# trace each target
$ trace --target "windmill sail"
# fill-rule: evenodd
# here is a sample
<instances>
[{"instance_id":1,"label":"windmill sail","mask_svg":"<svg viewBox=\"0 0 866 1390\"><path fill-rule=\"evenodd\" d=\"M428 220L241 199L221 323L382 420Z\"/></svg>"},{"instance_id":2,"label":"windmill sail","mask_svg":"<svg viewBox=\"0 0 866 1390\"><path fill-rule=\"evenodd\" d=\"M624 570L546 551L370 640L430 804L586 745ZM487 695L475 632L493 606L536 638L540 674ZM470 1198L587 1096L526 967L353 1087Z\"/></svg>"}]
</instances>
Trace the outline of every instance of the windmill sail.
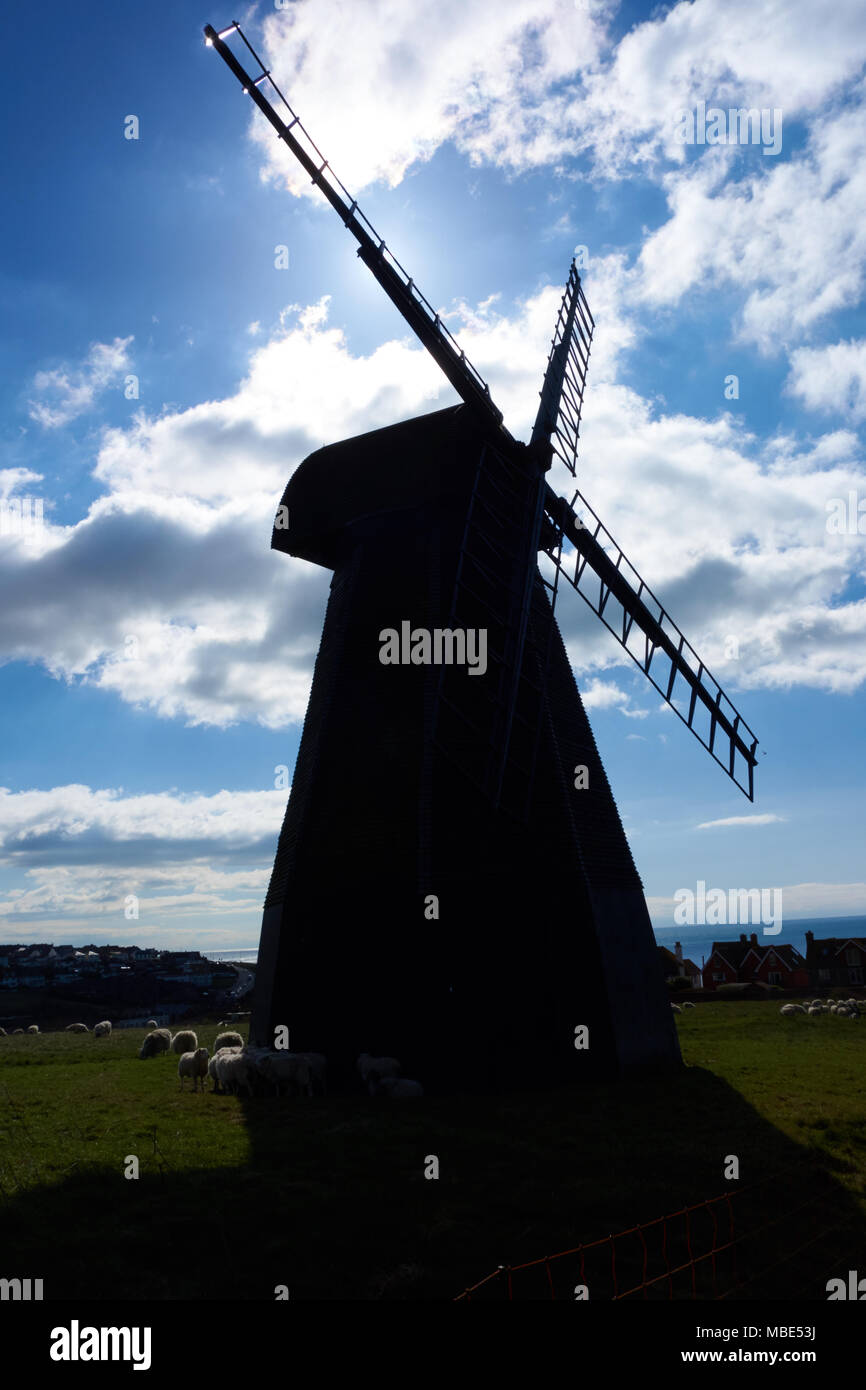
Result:
<instances>
[{"instance_id":1,"label":"windmill sail","mask_svg":"<svg viewBox=\"0 0 866 1390\"><path fill-rule=\"evenodd\" d=\"M584 497L577 491L571 505L546 488L546 513L559 538L550 542L546 552L556 568L589 605L670 706L748 798L753 801L757 738L654 594L627 559ZM574 549L567 559L563 559L561 540L563 535ZM579 505L589 516L589 521L582 519L576 509Z\"/></svg>"}]
</instances>

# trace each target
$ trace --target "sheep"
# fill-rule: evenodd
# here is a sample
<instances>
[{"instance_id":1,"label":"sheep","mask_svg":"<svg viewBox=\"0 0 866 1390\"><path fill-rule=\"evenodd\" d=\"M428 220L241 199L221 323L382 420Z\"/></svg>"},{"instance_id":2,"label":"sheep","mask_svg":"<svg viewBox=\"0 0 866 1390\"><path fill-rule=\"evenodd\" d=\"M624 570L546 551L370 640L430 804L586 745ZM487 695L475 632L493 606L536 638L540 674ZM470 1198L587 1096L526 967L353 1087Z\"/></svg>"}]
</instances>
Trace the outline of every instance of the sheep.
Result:
<instances>
[{"instance_id":1,"label":"sheep","mask_svg":"<svg viewBox=\"0 0 866 1390\"><path fill-rule=\"evenodd\" d=\"M158 1027L157 1021L155 1019L151 1019L147 1021L145 1026L150 1030L156 1030Z\"/></svg>"},{"instance_id":2,"label":"sheep","mask_svg":"<svg viewBox=\"0 0 866 1390\"><path fill-rule=\"evenodd\" d=\"M312 1083L313 1081L316 1087L323 1095L327 1093L326 1079L327 1075L327 1061L323 1054L307 1052L296 1054L306 1062L310 1070Z\"/></svg>"},{"instance_id":3,"label":"sheep","mask_svg":"<svg viewBox=\"0 0 866 1390\"><path fill-rule=\"evenodd\" d=\"M27 1034L38 1034L40 1030L37 1024L28 1026L26 1030Z\"/></svg>"},{"instance_id":4,"label":"sheep","mask_svg":"<svg viewBox=\"0 0 866 1390\"><path fill-rule=\"evenodd\" d=\"M808 1010L808 1014L812 1016L819 1015L823 1013L823 1009L819 1006L811 1005Z\"/></svg>"},{"instance_id":5,"label":"sheep","mask_svg":"<svg viewBox=\"0 0 866 1390\"><path fill-rule=\"evenodd\" d=\"M110 1035L112 1030L112 1024L109 1020L104 1020L94 1025L93 1034L94 1037L106 1037Z\"/></svg>"},{"instance_id":6,"label":"sheep","mask_svg":"<svg viewBox=\"0 0 866 1390\"><path fill-rule=\"evenodd\" d=\"M205 1079L208 1073L208 1050L205 1046L192 1052L186 1052L181 1055L178 1064L178 1074L180 1090L184 1090L184 1081L187 1076L192 1077L194 1084L194 1090L198 1089L199 1080L203 1093L205 1088Z\"/></svg>"},{"instance_id":7,"label":"sheep","mask_svg":"<svg viewBox=\"0 0 866 1390\"><path fill-rule=\"evenodd\" d=\"M13 1031L13 1035L18 1034L22 1034L24 1033L24 1029L19 1027L14 1030Z\"/></svg>"},{"instance_id":8,"label":"sheep","mask_svg":"<svg viewBox=\"0 0 866 1390\"><path fill-rule=\"evenodd\" d=\"M802 1006L792 1003L788 1003L780 1007L780 1014L784 1016L793 1016L800 1012L805 1012Z\"/></svg>"},{"instance_id":9,"label":"sheep","mask_svg":"<svg viewBox=\"0 0 866 1390\"><path fill-rule=\"evenodd\" d=\"M171 1050L177 1054L182 1054L186 1052L192 1052L198 1049L198 1042L196 1033L192 1030L182 1030L171 1037Z\"/></svg>"},{"instance_id":10,"label":"sheep","mask_svg":"<svg viewBox=\"0 0 866 1390\"><path fill-rule=\"evenodd\" d=\"M256 1069L253 1060L241 1052L229 1051L221 1051L217 1056L214 1077L225 1090L233 1094L238 1094L244 1087L249 1095L253 1094L253 1077Z\"/></svg>"},{"instance_id":11,"label":"sheep","mask_svg":"<svg viewBox=\"0 0 866 1390\"><path fill-rule=\"evenodd\" d=\"M87 1025L81 1022L75 1022L77 1023L72 1023L66 1026L65 1031L76 1033L85 1033L89 1032Z\"/></svg>"},{"instance_id":12,"label":"sheep","mask_svg":"<svg viewBox=\"0 0 866 1390\"><path fill-rule=\"evenodd\" d=\"M145 1060L170 1050L171 1039L168 1030L155 1030L148 1033L142 1043L138 1053L139 1059Z\"/></svg>"},{"instance_id":13,"label":"sheep","mask_svg":"<svg viewBox=\"0 0 866 1390\"><path fill-rule=\"evenodd\" d=\"M691 1009L695 1008L694 1002L690 1001L684 1001L681 1007L684 1009Z\"/></svg>"},{"instance_id":14,"label":"sheep","mask_svg":"<svg viewBox=\"0 0 866 1390\"><path fill-rule=\"evenodd\" d=\"M284 1083L297 1088L299 1092L303 1089L309 1096L312 1092L311 1071L308 1061L296 1054L282 1051L268 1053L259 1060L257 1069L260 1075L275 1088L277 1095L281 1095L281 1088Z\"/></svg>"},{"instance_id":15,"label":"sheep","mask_svg":"<svg viewBox=\"0 0 866 1390\"><path fill-rule=\"evenodd\" d=\"M369 1054L363 1053L358 1057L356 1065L362 1081L367 1088L383 1077L396 1075L401 1069L401 1063L394 1058L382 1057L373 1057Z\"/></svg>"},{"instance_id":16,"label":"sheep","mask_svg":"<svg viewBox=\"0 0 866 1390\"><path fill-rule=\"evenodd\" d=\"M7 1036L7 1032L4 1028L0 1027L0 1036Z\"/></svg>"},{"instance_id":17,"label":"sheep","mask_svg":"<svg viewBox=\"0 0 866 1390\"><path fill-rule=\"evenodd\" d=\"M241 1035L235 1031L229 1031L218 1035L214 1043L213 1048L214 1052L218 1051L223 1048L232 1047L244 1047L243 1039Z\"/></svg>"},{"instance_id":18,"label":"sheep","mask_svg":"<svg viewBox=\"0 0 866 1390\"><path fill-rule=\"evenodd\" d=\"M208 1074L213 1082L213 1093L222 1093L217 1067L219 1059L231 1055L238 1055L243 1049L236 1047L222 1048L213 1052L208 1064Z\"/></svg>"},{"instance_id":19,"label":"sheep","mask_svg":"<svg viewBox=\"0 0 866 1390\"><path fill-rule=\"evenodd\" d=\"M423 1087L418 1081L390 1076L381 1078L377 1085L375 1095L385 1095L391 1099L416 1098L424 1096Z\"/></svg>"},{"instance_id":20,"label":"sheep","mask_svg":"<svg viewBox=\"0 0 866 1390\"><path fill-rule=\"evenodd\" d=\"M671 1003L671 1008L674 1013L680 1014L682 1011L681 1006L675 1003Z\"/></svg>"}]
</instances>

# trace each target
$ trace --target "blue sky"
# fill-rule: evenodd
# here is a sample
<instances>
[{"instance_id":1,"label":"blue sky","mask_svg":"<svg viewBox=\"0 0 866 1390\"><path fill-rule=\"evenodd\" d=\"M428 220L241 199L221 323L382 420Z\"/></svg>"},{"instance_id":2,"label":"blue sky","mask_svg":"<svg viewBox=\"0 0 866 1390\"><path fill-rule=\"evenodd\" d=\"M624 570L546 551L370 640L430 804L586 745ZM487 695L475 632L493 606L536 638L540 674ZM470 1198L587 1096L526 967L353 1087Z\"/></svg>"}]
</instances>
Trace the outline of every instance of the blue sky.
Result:
<instances>
[{"instance_id":1,"label":"blue sky","mask_svg":"<svg viewBox=\"0 0 866 1390\"><path fill-rule=\"evenodd\" d=\"M479 367L514 433L527 439L562 283L576 245L588 248L584 285L596 321L577 483L758 734L761 757L753 806L731 785L574 595L561 597L558 616L657 925L671 923L675 891L693 885L782 888L787 919L865 912L863 683L866 676L865 535L827 531L834 499L864 501L866 182L862 153L866 11L849 0L820 15L809 3L569 4L562 0L304 1L228 14L177 1L137 10L95 3L79 23L56 4L17 14L5 29L15 56L4 84L2 291L0 499L42 499L44 525L17 529L4 502L0 691L5 729L0 788L0 939L253 946L286 796L274 768L293 766L327 594L328 572L269 551L272 511L294 466L318 445L450 403L453 395L360 262L339 220L297 173L200 31L239 18L333 166ZM782 150L755 143L680 144L677 117L700 104L781 112ZM139 118L139 139L123 137L128 115Z\"/></svg>"}]
</instances>

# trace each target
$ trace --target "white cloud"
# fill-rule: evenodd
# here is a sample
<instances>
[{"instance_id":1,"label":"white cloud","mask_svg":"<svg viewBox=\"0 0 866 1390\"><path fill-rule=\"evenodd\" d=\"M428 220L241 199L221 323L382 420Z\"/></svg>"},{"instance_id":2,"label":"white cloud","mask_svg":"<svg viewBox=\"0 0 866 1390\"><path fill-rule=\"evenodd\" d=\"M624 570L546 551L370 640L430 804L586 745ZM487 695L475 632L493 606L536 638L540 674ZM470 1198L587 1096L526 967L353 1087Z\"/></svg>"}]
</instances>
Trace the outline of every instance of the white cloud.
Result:
<instances>
[{"instance_id":1,"label":"white cloud","mask_svg":"<svg viewBox=\"0 0 866 1390\"><path fill-rule=\"evenodd\" d=\"M697 829L704 829L735 826L750 826L763 825L783 822L787 818L774 814L764 814L746 815L730 817L699 823Z\"/></svg>"},{"instance_id":2,"label":"white cloud","mask_svg":"<svg viewBox=\"0 0 866 1390\"><path fill-rule=\"evenodd\" d=\"M29 402L29 416L48 430L64 425L93 408L97 399L129 366L128 346L134 339L130 336L126 338L115 338L111 344L93 343L79 367L64 366L36 373L31 387L40 397Z\"/></svg>"},{"instance_id":3,"label":"white cloud","mask_svg":"<svg viewBox=\"0 0 866 1390\"><path fill-rule=\"evenodd\" d=\"M103 931L114 939L129 931L123 911L129 895L135 895L142 930L152 937L156 919L175 919L218 914L248 919L260 909L288 793L284 790L223 791L207 796L167 792L128 796L119 789L96 789L76 784L14 793L0 787L0 862L7 877L23 870L23 886L8 887L0 900L0 915L17 921L59 914L63 923L108 918L113 924Z\"/></svg>"},{"instance_id":4,"label":"white cloud","mask_svg":"<svg viewBox=\"0 0 866 1390\"><path fill-rule=\"evenodd\" d=\"M800 348L791 354L791 373L787 386L788 393L800 397L806 407L812 410L836 412L858 424L866 419L866 339L835 343L816 349Z\"/></svg>"},{"instance_id":5,"label":"white cloud","mask_svg":"<svg viewBox=\"0 0 866 1390\"><path fill-rule=\"evenodd\" d=\"M637 264L636 294L649 306L676 305L687 292L721 286L742 291L743 297L734 327L742 340L753 342L766 354L796 344L827 316L859 300L866 282L866 170L857 153L866 112L861 91L856 103L814 119L805 148L771 167L744 170L741 178L728 178L733 168L727 149L714 146L686 169L665 175L664 181L671 217L645 240Z\"/></svg>"},{"instance_id":6,"label":"white cloud","mask_svg":"<svg viewBox=\"0 0 866 1390\"><path fill-rule=\"evenodd\" d=\"M490 163L514 172L540 166L573 167L575 156L587 155L596 170L612 176L634 165L651 172L685 156L675 137L678 112L702 100L725 107L782 108L786 121L807 118L858 77L866 51L866 19L860 0L840 0L830 20L808 0L757 6L749 0L683 2L635 26L615 43L611 23L616 11L610 3L513 0L505 8L495 0L445 0L433 7L416 0L369 0L350 9L336 0L300 0L264 20L264 59L304 123L353 195L379 179L395 185L410 167L450 140L475 163ZM251 129L264 154L263 176L281 178L297 192L310 192L309 180L257 112Z\"/></svg>"},{"instance_id":7,"label":"white cloud","mask_svg":"<svg viewBox=\"0 0 866 1390\"><path fill-rule=\"evenodd\" d=\"M165 792L127 796L119 789L93 789L78 783L48 789L14 792L0 786L0 856L25 856L50 841L58 852L87 838L118 844L159 841L167 850L174 841L206 843L226 852L258 845L278 829L288 792L274 789L239 792L222 791L208 796Z\"/></svg>"},{"instance_id":8,"label":"white cloud","mask_svg":"<svg viewBox=\"0 0 866 1390\"><path fill-rule=\"evenodd\" d=\"M432 6L416 0L365 0L365 4L348 6L337 0L299 0L264 20L263 58L314 140L352 194L381 179L394 186L414 162L428 160L445 141L453 141L475 161L490 159L515 167L526 167L558 157L564 134L560 125L562 100L552 100L553 89L593 66L602 51L604 4L565 4L550 0L473 0L443 0ZM310 180L258 112L250 128L264 154L264 177L281 179L298 193L310 190Z\"/></svg>"}]
</instances>

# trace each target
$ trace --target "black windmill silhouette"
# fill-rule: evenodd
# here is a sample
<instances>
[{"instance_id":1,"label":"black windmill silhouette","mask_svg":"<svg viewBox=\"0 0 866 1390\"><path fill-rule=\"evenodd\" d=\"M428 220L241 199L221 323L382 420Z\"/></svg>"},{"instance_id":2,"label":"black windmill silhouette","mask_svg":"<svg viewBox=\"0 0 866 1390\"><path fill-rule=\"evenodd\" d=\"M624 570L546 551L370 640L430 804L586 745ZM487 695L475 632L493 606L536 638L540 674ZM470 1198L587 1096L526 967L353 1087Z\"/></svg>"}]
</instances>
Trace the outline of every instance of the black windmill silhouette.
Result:
<instances>
[{"instance_id":1,"label":"black windmill silhouette","mask_svg":"<svg viewBox=\"0 0 866 1390\"><path fill-rule=\"evenodd\" d=\"M324 1051L337 1080L349 1081L359 1052L390 1055L431 1088L542 1087L568 1079L611 1077L680 1063L679 1046L640 881L553 613L561 580L578 591L685 724L751 800L757 740L579 491L569 502L554 493L545 476L555 460L575 473L581 406L594 324L573 262L565 286L531 440L525 445L509 434L487 386L332 171L238 27L204 34L355 237L359 255L453 386L462 403L316 450L299 465L284 492L271 545L333 570L330 595L294 777L264 911L252 1017L251 1039L272 1046L277 1025L288 1026L292 1049ZM251 77L225 40L238 37L258 67ZM265 90L289 113L283 120Z\"/></svg>"}]
</instances>

